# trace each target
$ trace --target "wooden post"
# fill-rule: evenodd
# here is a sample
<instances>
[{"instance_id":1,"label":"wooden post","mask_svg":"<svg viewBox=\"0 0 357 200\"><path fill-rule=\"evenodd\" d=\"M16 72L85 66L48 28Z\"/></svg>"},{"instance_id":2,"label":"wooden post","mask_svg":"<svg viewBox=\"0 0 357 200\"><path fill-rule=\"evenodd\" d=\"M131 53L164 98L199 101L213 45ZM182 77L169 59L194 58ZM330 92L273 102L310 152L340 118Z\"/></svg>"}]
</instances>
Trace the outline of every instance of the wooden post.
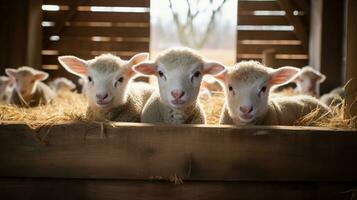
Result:
<instances>
[{"instance_id":1,"label":"wooden post","mask_svg":"<svg viewBox=\"0 0 357 200\"><path fill-rule=\"evenodd\" d=\"M310 36L309 49L309 55L310 59L309 64L320 71L327 76L326 80L321 86L321 92L324 93L329 92L330 90L343 84L342 80L343 78L342 68L343 30L343 1L339 0L324 1L322 0L315 0L311 2Z\"/></svg>"},{"instance_id":2,"label":"wooden post","mask_svg":"<svg viewBox=\"0 0 357 200\"><path fill-rule=\"evenodd\" d=\"M347 11L346 20L346 67L345 82L346 82L352 78L357 78L357 41L356 36L357 38L357 1L355 0L347 0L346 11Z\"/></svg>"},{"instance_id":3,"label":"wooden post","mask_svg":"<svg viewBox=\"0 0 357 200\"><path fill-rule=\"evenodd\" d=\"M277 67L276 64L276 57L275 59L276 54L276 50L272 48L268 49L265 49L263 52L263 57L262 61L264 65L271 67Z\"/></svg>"},{"instance_id":4,"label":"wooden post","mask_svg":"<svg viewBox=\"0 0 357 200\"><path fill-rule=\"evenodd\" d=\"M42 20L42 12L41 8L43 1L44 0L30 0L29 7L28 28L27 57L27 64L30 66L41 69L42 61L42 53L41 55L42 47L42 28L41 24Z\"/></svg>"}]
</instances>

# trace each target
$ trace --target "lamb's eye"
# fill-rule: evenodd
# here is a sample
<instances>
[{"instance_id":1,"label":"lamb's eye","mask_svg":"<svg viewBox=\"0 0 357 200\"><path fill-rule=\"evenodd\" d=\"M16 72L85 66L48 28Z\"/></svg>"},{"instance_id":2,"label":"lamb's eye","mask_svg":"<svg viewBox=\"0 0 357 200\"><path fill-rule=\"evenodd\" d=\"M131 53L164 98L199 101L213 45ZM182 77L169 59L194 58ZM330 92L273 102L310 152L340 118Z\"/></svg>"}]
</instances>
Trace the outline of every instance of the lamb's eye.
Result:
<instances>
[{"instance_id":1,"label":"lamb's eye","mask_svg":"<svg viewBox=\"0 0 357 200\"><path fill-rule=\"evenodd\" d=\"M164 73L161 71L158 72L160 77L164 77Z\"/></svg>"},{"instance_id":2,"label":"lamb's eye","mask_svg":"<svg viewBox=\"0 0 357 200\"><path fill-rule=\"evenodd\" d=\"M199 71L197 71L194 73L194 77L198 78L201 74Z\"/></svg>"},{"instance_id":3,"label":"lamb's eye","mask_svg":"<svg viewBox=\"0 0 357 200\"><path fill-rule=\"evenodd\" d=\"M88 81L91 82L92 82L92 77L90 76L88 76Z\"/></svg>"},{"instance_id":4,"label":"lamb's eye","mask_svg":"<svg viewBox=\"0 0 357 200\"><path fill-rule=\"evenodd\" d=\"M266 91L267 87L265 86L263 86L260 91L260 92L264 93Z\"/></svg>"},{"instance_id":5,"label":"lamb's eye","mask_svg":"<svg viewBox=\"0 0 357 200\"><path fill-rule=\"evenodd\" d=\"M125 78L121 77L118 79L119 80L117 81L122 83L124 79Z\"/></svg>"},{"instance_id":6,"label":"lamb's eye","mask_svg":"<svg viewBox=\"0 0 357 200\"><path fill-rule=\"evenodd\" d=\"M230 84L228 87L229 91L233 91L233 88Z\"/></svg>"}]
</instances>

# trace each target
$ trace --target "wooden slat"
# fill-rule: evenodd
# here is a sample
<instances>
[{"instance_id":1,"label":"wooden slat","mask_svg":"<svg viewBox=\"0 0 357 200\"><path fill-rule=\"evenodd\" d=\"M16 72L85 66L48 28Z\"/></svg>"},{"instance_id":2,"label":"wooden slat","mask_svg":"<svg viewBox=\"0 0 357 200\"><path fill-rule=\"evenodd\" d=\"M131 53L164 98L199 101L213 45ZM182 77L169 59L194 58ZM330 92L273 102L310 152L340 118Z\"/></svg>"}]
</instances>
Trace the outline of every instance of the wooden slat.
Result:
<instances>
[{"instance_id":1,"label":"wooden slat","mask_svg":"<svg viewBox=\"0 0 357 200\"><path fill-rule=\"evenodd\" d=\"M241 12L249 11L262 10L282 10L279 5L276 1L238 1L238 14Z\"/></svg>"},{"instance_id":2,"label":"wooden slat","mask_svg":"<svg viewBox=\"0 0 357 200\"><path fill-rule=\"evenodd\" d=\"M239 15L238 18L238 25L290 25L284 16L264 16L246 15Z\"/></svg>"},{"instance_id":3,"label":"wooden slat","mask_svg":"<svg viewBox=\"0 0 357 200\"><path fill-rule=\"evenodd\" d=\"M128 7L150 7L150 0L91 0L87 3L82 3L78 5L80 5L102 6L109 6ZM45 4L68 5L74 0L45 0Z\"/></svg>"},{"instance_id":4,"label":"wooden slat","mask_svg":"<svg viewBox=\"0 0 357 200\"><path fill-rule=\"evenodd\" d=\"M295 34L291 31L251 31L239 30L237 34L237 39L240 40L295 40L297 39Z\"/></svg>"},{"instance_id":5,"label":"wooden slat","mask_svg":"<svg viewBox=\"0 0 357 200\"><path fill-rule=\"evenodd\" d=\"M70 49L81 50L90 51L148 51L149 47L148 43L136 42L114 42L110 41L106 42L82 41L72 41L70 40L64 41L61 40L57 42L50 42L48 48L45 49L52 50L57 50L61 52L69 51L67 50Z\"/></svg>"},{"instance_id":6,"label":"wooden slat","mask_svg":"<svg viewBox=\"0 0 357 200\"><path fill-rule=\"evenodd\" d=\"M110 12L112 13L104 12L94 12L78 11L77 15L71 20L74 22L144 22L149 23L150 19L150 14L148 13L132 13L126 12L120 13L116 13ZM44 21L52 21L56 22L62 20L61 15L62 17L62 13L66 13L69 11L59 11L57 12L44 12Z\"/></svg>"},{"instance_id":7,"label":"wooden slat","mask_svg":"<svg viewBox=\"0 0 357 200\"><path fill-rule=\"evenodd\" d=\"M63 31L61 35L66 36L81 36L85 37L96 36L120 37L148 37L150 33L150 31L148 27L88 27L70 26L72 27L67 27ZM48 27L44 28L44 34L48 36L53 34L53 27Z\"/></svg>"},{"instance_id":8,"label":"wooden slat","mask_svg":"<svg viewBox=\"0 0 357 200\"><path fill-rule=\"evenodd\" d=\"M276 50L277 54L302 54L306 53L302 47L301 45L252 45L238 44L237 47L237 53L259 54L260 54L266 49L274 48Z\"/></svg>"},{"instance_id":9,"label":"wooden slat","mask_svg":"<svg viewBox=\"0 0 357 200\"><path fill-rule=\"evenodd\" d=\"M308 65L308 60L302 59L275 59L275 66L268 66L271 67L276 68L284 66L292 66L300 68L305 66ZM238 62L245 60L256 60L260 62L262 62L262 59L258 58L239 58L238 56L237 61Z\"/></svg>"},{"instance_id":10,"label":"wooden slat","mask_svg":"<svg viewBox=\"0 0 357 200\"><path fill-rule=\"evenodd\" d=\"M117 123L115 127L92 123L72 123L45 127L35 131L25 125L17 124L1 124L0 129L0 177L34 177L112 179L148 179L153 176L159 176L167 178L175 174L185 180L238 180L261 181L353 181L357 180L357 159L356 155L357 147L357 131L351 131L322 128L286 127L276 126L271 128L262 126L252 127L216 126L164 125L155 125L135 123Z\"/></svg>"},{"instance_id":11,"label":"wooden slat","mask_svg":"<svg viewBox=\"0 0 357 200\"><path fill-rule=\"evenodd\" d=\"M345 192L353 189L356 183L346 183L342 184L330 183L294 183L284 182L280 183L260 182L186 182L181 185L176 185L161 181L153 181L149 182L141 181L126 181L104 180L77 180L55 179L0 179L0 185L1 189L0 198L5 199L34 199L64 199L69 200L76 199L99 199L103 200L124 199L142 200L163 199L178 199L182 200L187 199L197 199L214 200L218 199L233 200L237 199L246 200L252 200L250 199L261 200L271 199L278 200L310 200L314 199L333 200L350 200L353 192Z\"/></svg>"},{"instance_id":12,"label":"wooden slat","mask_svg":"<svg viewBox=\"0 0 357 200\"><path fill-rule=\"evenodd\" d=\"M73 55L82 59L86 60L91 59L95 57L95 55L91 55L88 51L86 55L84 51L71 50L73 51L69 51L59 52L59 55L43 55L43 63L44 65L55 64L59 65L57 58L58 56L63 55ZM129 55L128 54L128 53L124 54L115 54L118 56L122 59L124 59L126 60L131 58L133 56ZM138 52L132 52L132 55L133 55Z\"/></svg>"}]
</instances>

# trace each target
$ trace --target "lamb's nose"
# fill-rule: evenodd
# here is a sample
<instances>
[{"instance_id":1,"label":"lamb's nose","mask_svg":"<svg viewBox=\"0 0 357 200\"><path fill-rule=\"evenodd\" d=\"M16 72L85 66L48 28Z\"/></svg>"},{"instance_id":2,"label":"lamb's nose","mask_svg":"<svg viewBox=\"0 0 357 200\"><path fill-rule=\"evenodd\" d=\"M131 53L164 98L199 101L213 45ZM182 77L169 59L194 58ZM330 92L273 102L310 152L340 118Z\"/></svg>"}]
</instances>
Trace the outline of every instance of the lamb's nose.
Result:
<instances>
[{"instance_id":1,"label":"lamb's nose","mask_svg":"<svg viewBox=\"0 0 357 200\"><path fill-rule=\"evenodd\" d=\"M244 114L248 114L252 112L253 110L253 106L240 106L240 111Z\"/></svg>"},{"instance_id":2,"label":"lamb's nose","mask_svg":"<svg viewBox=\"0 0 357 200\"><path fill-rule=\"evenodd\" d=\"M101 100L105 100L108 96L108 93L104 93L106 94L96 94L96 97Z\"/></svg>"},{"instance_id":3,"label":"lamb's nose","mask_svg":"<svg viewBox=\"0 0 357 200\"><path fill-rule=\"evenodd\" d=\"M184 91L180 90L173 90L171 93L171 95L176 99L180 99L183 95L184 97L185 92L184 94Z\"/></svg>"}]
</instances>

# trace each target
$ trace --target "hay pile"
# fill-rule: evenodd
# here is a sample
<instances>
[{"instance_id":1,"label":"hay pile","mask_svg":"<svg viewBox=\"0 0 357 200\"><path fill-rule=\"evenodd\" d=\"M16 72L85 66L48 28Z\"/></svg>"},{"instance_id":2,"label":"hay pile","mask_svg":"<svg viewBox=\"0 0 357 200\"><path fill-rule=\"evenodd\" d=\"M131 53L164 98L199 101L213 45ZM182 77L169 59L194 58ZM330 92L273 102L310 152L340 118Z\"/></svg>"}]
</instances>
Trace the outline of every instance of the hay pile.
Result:
<instances>
[{"instance_id":1,"label":"hay pile","mask_svg":"<svg viewBox=\"0 0 357 200\"><path fill-rule=\"evenodd\" d=\"M88 121L85 115L86 112L87 102L84 96L80 94L70 92L61 93L51 104L45 106L41 106L33 108L20 108L10 105L0 105L0 121L16 121L25 123L34 128L44 125L49 125L72 121ZM344 128L353 128L357 129L357 118L355 117L351 119L344 119L344 107L343 105L333 108L333 117L323 116L317 116L317 112L313 112L299 120L295 125L304 126L316 126L321 127ZM205 96L201 96L200 99L206 113L208 124L218 124L220 115L224 101L224 94L220 92L213 93L211 98Z\"/></svg>"},{"instance_id":2,"label":"hay pile","mask_svg":"<svg viewBox=\"0 0 357 200\"><path fill-rule=\"evenodd\" d=\"M86 112L87 102L84 96L76 93L68 92L62 92L53 100L51 104L46 105L32 108L22 108L12 105L0 105L0 121L16 121L25 123L34 128L44 125L49 125L57 123L61 123L71 121L87 121L85 114Z\"/></svg>"}]
</instances>

